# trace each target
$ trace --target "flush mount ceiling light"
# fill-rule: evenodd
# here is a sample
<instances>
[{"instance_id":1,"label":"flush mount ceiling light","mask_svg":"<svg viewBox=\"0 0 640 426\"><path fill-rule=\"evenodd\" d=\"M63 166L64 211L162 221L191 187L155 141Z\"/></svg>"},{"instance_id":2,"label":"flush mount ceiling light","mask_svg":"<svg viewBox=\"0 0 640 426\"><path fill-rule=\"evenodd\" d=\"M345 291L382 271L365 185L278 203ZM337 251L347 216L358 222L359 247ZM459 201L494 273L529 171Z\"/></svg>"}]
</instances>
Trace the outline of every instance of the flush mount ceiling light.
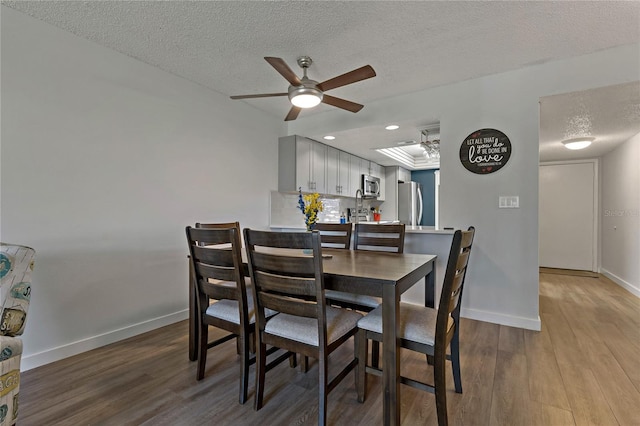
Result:
<instances>
[{"instance_id":1,"label":"flush mount ceiling light","mask_svg":"<svg viewBox=\"0 0 640 426\"><path fill-rule=\"evenodd\" d=\"M397 125L389 125L384 128L387 130L395 130L399 128L399 126Z\"/></svg>"},{"instance_id":2,"label":"flush mount ceiling light","mask_svg":"<svg viewBox=\"0 0 640 426\"><path fill-rule=\"evenodd\" d=\"M562 141L563 145L568 149L573 150L578 150L583 149L589 146L596 139L592 137L578 137L576 138L567 139Z\"/></svg>"},{"instance_id":3,"label":"flush mount ceiling light","mask_svg":"<svg viewBox=\"0 0 640 426\"><path fill-rule=\"evenodd\" d=\"M336 139L335 136L327 135L328 136L324 136L323 139L328 140L334 140Z\"/></svg>"}]
</instances>

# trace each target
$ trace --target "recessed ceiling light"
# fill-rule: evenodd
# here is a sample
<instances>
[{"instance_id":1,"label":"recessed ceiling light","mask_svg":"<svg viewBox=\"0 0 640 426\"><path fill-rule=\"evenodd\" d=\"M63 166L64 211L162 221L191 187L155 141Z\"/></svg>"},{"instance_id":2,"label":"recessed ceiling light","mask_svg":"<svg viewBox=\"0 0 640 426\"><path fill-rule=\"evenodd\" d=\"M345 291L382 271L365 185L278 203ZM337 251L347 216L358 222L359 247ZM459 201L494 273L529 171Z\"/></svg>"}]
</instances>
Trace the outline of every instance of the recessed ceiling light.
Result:
<instances>
[{"instance_id":1,"label":"recessed ceiling light","mask_svg":"<svg viewBox=\"0 0 640 426\"><path fill-rule=\"evenodd\" d=\"M578 150L583 149L589 146L596 139L592 137L582 137L578 138L574 138L561 141L567 149L574 150Z\"/></svg>"},{"instance_id":2,"label":"recessed ceiling light","mask_svg":"<svg viewBox=\"0 0 640 426\"><path fill-rule=\"evenodd\" d=\"M323 139L328 140L335 140L335 136L327 135L328 136L324 136Z\"/></svg>"},{"instance_id":3,"label":"recessed ceiling light","mask_svg":"<svg viewBox=\"0 0 640 426\"><path fill-rule=\"evenodd\" d=\"M387 130L395 130L399 128L399 126L397 125L389 125L384 128Z\"/></svg>"}]
</instances>

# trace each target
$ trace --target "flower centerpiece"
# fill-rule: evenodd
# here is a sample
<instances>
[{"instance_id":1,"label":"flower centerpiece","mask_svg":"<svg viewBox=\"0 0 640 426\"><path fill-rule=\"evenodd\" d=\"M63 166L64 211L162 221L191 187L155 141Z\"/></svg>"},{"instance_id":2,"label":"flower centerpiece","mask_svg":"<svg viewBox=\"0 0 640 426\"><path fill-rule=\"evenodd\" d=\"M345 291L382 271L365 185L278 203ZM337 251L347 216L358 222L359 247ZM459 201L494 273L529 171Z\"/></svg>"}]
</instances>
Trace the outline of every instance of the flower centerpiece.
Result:
<instances>
[{"instance_id":1,"label":"flower centerpiece","mask_svg":"<svg viewBox=\"0 0 640 426\"><path fill-rule=\"evenodd\" d=\"M318 213L323 211L323 204L318 193L307 194L303 195L300 187L299 190L299 197L298 206L300 210L301 210L305 217L305 223L307 231L311 231L313 227L317 221L318 217Z\"/></svg>"}]
</instances>

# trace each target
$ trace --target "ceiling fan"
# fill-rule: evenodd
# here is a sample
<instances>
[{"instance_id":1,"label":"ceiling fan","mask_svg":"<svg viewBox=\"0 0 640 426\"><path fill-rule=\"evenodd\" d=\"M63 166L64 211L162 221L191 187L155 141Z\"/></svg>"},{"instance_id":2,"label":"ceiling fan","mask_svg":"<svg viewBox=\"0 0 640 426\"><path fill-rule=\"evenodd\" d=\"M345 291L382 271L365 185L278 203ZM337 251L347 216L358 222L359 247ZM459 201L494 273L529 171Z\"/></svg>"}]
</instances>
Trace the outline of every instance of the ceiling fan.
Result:
<instances>
[{"instance_id":1,"label":"ceiling fan","mask_svg":"<svg viewBox=\"0 0 640 426\"><path fill-rule=\"evenodd\" d=\"M299 78L281 58L271 57L263 58L278 71L290 84L288 92L231 96L231 99L240 99L283 96L288 96L292 106L284 121L295 120L302 109L317 106L320 102L356 113L361 110L364 106L360 104L325 94L324 92L376 76L374 69L369 65L364 66L320 83L307 77L307 69L312 63L312 59L307 56L302 56L297 59L298 64L303 70L303 77Z\"/></svg>"}]
</instances>

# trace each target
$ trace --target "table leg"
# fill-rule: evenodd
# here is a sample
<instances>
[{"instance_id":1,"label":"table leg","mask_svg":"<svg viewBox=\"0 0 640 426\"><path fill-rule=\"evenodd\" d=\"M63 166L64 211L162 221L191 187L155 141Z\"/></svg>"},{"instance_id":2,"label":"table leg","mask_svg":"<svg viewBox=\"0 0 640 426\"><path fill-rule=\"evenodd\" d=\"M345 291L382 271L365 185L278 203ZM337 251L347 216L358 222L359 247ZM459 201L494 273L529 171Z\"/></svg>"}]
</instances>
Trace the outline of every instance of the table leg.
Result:
<instances>
[{"instance_id":1,"label":"table leg","mask_svg":"<svg viewBox=\"0 0 640 426\"><path fill-rule=\"evenodd\" d=\"M194 287L191 261L189 259L189 277L188 281L189 303L189 351L189 360L193 361L197 360L197 351L199 336L197 329L197 312L195 287Z\"/></svg>"},{"instance_id":2,"label":"table leg","mask_svg":"<svg viewBox=\"0 0 640 426\"><path fill-rule=\"evenodd\" d=\"M436 269L435 262L433 262L432 267L432 271L425 276L425 307L435 308L435 296L436 288L435 290L436 273Z\"/></svg>"},{"instance_id":3,"label":"table leg","mask_svg":"<svg viewBox=\"0 0 640 426\"><path fill-rule=\"evenodd\" d=\"M383 311L383 380L384 393L383 412L385 426L400 425L400 347L397 328L400 322L399 315L399 297L396 286L390 285L383 285L383 301L382 305Z\"/></svg>"},{"instance_id":4,"label":"table leg","mask_svg":"<svg viewBox=\"0 0 640 426\"><path fill-rule=\"evenodd\" d=\"M425 307L435 308L435 283L436 271L435 260L432 264L432 271L428 273L425 277ZM426 355L428 365L433 365L434 359L432 355Z\"/></svg>"}]
</instances>

